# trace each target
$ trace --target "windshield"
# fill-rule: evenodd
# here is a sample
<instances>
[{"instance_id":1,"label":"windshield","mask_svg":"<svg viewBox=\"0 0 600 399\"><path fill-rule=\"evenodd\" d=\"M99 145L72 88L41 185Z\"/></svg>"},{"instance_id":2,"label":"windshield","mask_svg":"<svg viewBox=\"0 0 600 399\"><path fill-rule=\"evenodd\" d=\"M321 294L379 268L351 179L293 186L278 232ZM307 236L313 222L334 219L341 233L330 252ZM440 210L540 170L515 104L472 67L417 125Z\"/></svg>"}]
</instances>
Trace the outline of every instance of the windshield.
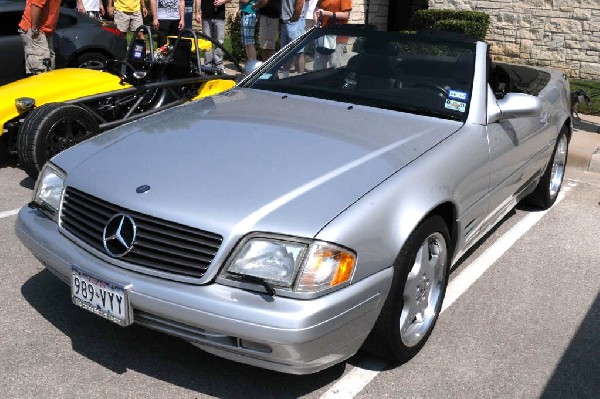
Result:
<instances>
[{"instance_id":1,"label":"windshield","mask_svg":"<svg viewBox=\"0 0 600 399\"><path fill-rule=\"evenodd\" d=\"M373 31L363 26L361 30L350 25L326 29L314 29L298 43L279 53L241 86L259 89L352 103L400 111L464 121L467 116L471 94L475 57L475 42L449 40L422 34L407 34Z\"/></svg>"}]
</instances>

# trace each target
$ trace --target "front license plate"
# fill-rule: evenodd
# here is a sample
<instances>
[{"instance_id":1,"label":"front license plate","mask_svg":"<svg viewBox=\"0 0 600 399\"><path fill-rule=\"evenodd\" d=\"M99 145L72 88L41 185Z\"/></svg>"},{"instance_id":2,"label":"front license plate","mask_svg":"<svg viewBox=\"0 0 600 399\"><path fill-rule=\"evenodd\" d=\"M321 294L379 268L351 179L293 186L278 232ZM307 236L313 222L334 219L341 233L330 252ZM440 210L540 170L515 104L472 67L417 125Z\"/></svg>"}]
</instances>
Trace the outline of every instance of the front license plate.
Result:
<instances>
[{"instance_id":1,"label":"front license plate","mask_svg":"<svg viewBox=\"0 0 600 399\"><path fill-rule=\"evenodd\" d=\"M122 326L126 326L130 324L130 308L127 288L121 285L101 280L90 275L74 267L72 270L71 287L72 295L72 300L74 304Z\"/></svg>"}]
</instances>

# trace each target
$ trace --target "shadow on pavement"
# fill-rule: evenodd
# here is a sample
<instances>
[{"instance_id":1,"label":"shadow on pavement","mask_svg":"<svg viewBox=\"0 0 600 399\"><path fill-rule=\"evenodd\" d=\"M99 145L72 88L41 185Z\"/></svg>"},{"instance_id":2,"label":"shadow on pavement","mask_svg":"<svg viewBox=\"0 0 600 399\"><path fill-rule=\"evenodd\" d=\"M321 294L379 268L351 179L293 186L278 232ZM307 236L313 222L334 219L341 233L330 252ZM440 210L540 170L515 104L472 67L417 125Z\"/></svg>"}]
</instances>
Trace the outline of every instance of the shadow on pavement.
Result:
<instances>
[{"instance_id":1,"label":"shadow on pavement","mask_svg":"<svg viewBox=\"0 0 600 399\"><path fill-rule=\"evenodd\" d=\"M27 188L33 190L33 189L35 186L35 180L29 177L26 177L19 183L21 187Z\"/></svg>"},{"instance_id":2,"label":"shadow on pavement","mask_svg":"<svg viewBox=\"0 0 600 399\"><path fill-rule=\"evenodd\" d=\"M43 270L29 279L21 288L22 295L34 309L54 326L71 339L72 347L75 351L101 366L119 374L131 370L184 388L215 397L239 398L256 397L296 398L310 393L323 387L339 378L344 373L345 363L340 364L316 374L304 376L287 375L229 361L206 353L184 341L137 325L123 328L102 319L72 304L68 287L48 271ZM81 372L81 365L64 364L59 373Z\"/></svg>"},{"instance_id":3,"label":"shadow on pavement","mask_svg":"<svg viewBox=\"0 0 600 399\"><path fill-rule=\"evenodd\" d=\"M575 117L573 119L573 128L593 133L600 133L600 124Z\"/></svg>"},{"instance_id":4,"label":"shadow on pavement","mask_svg":"<svg viewBox=\"0 0 600 399\"><path fill-rule=\"evenodd\" d=\"M600 392L600 292L596 298L579 328L556 368L540 398L599 398Z\"/></svg>"},{"instance_id":5,"label":"shadow on pavement","mask_svg":"<svg viewBox=\"0 0 600 399\"><path fill-rule=\"evenodd\" d=\"M9 167L17 167L18 163L18 161L16 157L6 153L2 152L0 152L0 168Z\"/></svg>"}]
</instances>

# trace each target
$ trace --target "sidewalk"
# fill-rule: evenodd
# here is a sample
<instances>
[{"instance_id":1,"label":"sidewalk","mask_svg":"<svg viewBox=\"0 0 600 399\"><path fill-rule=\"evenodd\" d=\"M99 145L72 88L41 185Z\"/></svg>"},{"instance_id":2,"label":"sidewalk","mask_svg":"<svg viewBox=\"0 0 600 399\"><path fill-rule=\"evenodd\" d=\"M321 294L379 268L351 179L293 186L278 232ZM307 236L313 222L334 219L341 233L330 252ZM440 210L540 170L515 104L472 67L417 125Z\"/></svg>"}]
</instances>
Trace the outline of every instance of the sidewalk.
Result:
<instances>
[{"instance_id":1,"label":"sidewalk","mask_svg":"<svg viewBox=\"0 0 600 399\"><path fill-rule=\"evenodd\" d=\"M569 147L569 152L567 164L567 178L579 179L585 176L600 184L600 116L596 116L580 114L581 119L574 118L573 128L574 126L573 135Z\"/></svg>"}]
</instances>

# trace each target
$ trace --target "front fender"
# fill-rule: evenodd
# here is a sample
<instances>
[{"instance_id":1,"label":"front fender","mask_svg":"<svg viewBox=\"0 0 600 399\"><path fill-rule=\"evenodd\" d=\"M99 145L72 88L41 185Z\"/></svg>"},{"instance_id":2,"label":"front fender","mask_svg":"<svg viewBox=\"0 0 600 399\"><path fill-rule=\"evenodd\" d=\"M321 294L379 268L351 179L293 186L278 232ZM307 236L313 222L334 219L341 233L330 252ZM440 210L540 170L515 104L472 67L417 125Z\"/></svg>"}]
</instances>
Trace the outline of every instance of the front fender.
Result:
<instances>
[{"instance_id":1,"label":"front fender","mask_svg":"<svg viewBox=\"0 0 600 399\"><path fill-rule=\"evenodd\" d=\"M379 184L336 217L316 235L317 239L335 243L356 250L358 262L353 281L358 281L393 265L406 240L418 225L422 221L442 205L444 210L453 208L453 219L449 228L452 233L455 253L472 244L471 236L476 237L489 211L489 157L487 137L484 127L473 124L466 124L451 136L441 142Z\"/></svg>"},{"instance_id":2,"label":"front fender","mask_svg":"<svg viewBox=\"0 0 600 399\"><path fill-rule=\"evenodd\" d=\"M63 102L91 95L124 89L131 86L120 84L120 78L108 72L79 68L64 68L29 77L15 81L0 87L0 136L3 132L5 123L19 116L19 112L15 105L15 99L22 97L30 97L34 99L37 106L53 102Z\"/></svg>"}]
</instances>

